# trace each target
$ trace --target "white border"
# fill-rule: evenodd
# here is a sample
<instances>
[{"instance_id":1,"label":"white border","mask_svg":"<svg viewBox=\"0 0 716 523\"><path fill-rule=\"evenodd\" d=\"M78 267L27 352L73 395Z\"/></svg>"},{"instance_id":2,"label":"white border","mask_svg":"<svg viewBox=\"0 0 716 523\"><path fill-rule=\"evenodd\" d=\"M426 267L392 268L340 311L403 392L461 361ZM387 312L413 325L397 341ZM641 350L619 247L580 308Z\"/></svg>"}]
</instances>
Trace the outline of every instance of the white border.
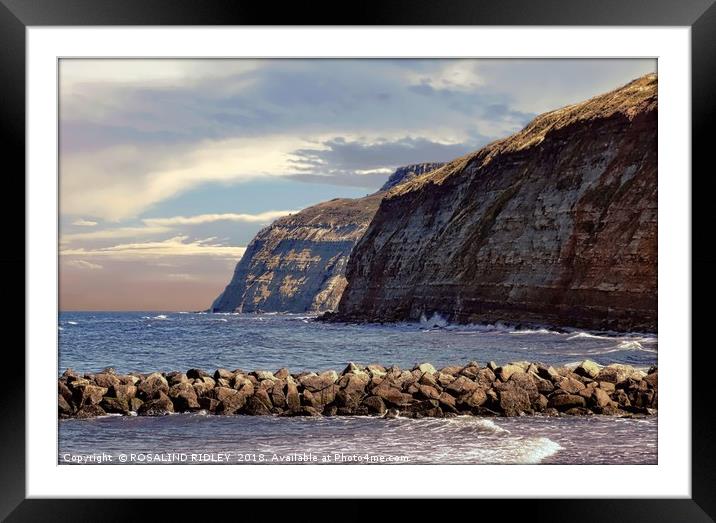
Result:
<instances>
[{"instance_id":1,"label":"white border","mask_svg":"<svg viewBox=\"0 0 716 523\"><path fill-rule=\"evenodd\" d=\"M342 28L98 28L30 27L27 36L27 124L28 257L27 342L27 398L27 497L165 497L188 496L225 497L276 495L294 497L323 495L327 496L608 497L690 497L690 344L690 28ZM57 128L56 61L58 56L189 57L230 56L352 57L381 56L420 57L659 57L659 361L660 365L659 464L650 466L479 466L435 465L355 467L339 481L326 481L326 474L334 476L338 469L315 466L260 466L243 475L232 466L203 466L201 476L212 475L212 482L151 481L137 481L137 466L58 466L56 449L57 249ZM178 471L158 465L142 471L158 478ZM435 481L416 482L419 473L432 476ZM564 481L579 476L583 481Z\"/></svg>"}]
</instances>

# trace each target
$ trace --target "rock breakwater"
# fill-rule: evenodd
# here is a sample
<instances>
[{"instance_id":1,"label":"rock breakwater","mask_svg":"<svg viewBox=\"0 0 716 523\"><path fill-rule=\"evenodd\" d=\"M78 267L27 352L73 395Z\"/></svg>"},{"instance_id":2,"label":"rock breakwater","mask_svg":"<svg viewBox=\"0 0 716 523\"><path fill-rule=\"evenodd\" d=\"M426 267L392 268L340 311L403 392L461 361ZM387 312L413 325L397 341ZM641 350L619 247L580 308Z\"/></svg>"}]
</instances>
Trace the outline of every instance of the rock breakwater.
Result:
<instances>
[{"instance_id":1,"label":"rock breakwater","mask_svg":"<svg viewBox=\"0 0 716 523\"><path fill-rule=\"evenodd\" d=\"M351 415L368 415L388 417L449 417L457 415L508 416L539 414L556 416L597 414L619 416L638 414L655 415L658 404L658 369L654 367L645 372L626 365L614 364L603 367L586 359L576 367L555 367L539 363L514 362L499 366L492 362L484 366L475 362L438 369L427 362L408 370L374 364L365 366L350 363L341 373L333 370L292 374L285 367L275 372L218 369L212 374L196 368L183 372L117 374L112 368L93 374L79 374L68 368L58 379L58 408L60 418L90 418L109 414L151 416L197 411L220 415L334 416Z\"/></svg>"}]
</instances>

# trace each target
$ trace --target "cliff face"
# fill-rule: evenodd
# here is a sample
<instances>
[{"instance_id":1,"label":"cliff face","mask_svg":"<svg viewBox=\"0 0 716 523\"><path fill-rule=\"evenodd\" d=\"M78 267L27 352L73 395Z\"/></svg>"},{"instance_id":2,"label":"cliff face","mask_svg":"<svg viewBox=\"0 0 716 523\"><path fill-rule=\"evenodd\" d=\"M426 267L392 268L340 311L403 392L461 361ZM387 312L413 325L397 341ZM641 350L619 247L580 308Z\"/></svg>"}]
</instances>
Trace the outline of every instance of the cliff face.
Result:
<instances>
[{"instance_id":1,"label":"cliff face","mask_svg":"<svg viewBox=\"0 0 716 523\"><path fill-rule=\"evenodd\" d=\"M353 251L346 270L348 285L339 303L337 319L379 321L415 319L437 312L455 322L514 322L604 329L657 331L657 77L649 74L613 92L539 116L518 133L391 189L381 203L372 223Z\"/></svg>"},{"instance_id":2,"label":"cliff face","mask_svg":"<svg viewBox=\"0 0 716 523\"><path fill-rule=\"evenodd\" d=\"M280 218L257 234L236 267L231 281L209 309L213 312L304 312L308 311L319 312L335 310L346 285L345 270L348 258L355 244L365 232L386 192L382 189L376 193L360 199L336 199L310 207L298 213ZM398 168L387 183L392 187L427 171L429 166L442 164L420 164Z\"/></svg>"}]
</instances>

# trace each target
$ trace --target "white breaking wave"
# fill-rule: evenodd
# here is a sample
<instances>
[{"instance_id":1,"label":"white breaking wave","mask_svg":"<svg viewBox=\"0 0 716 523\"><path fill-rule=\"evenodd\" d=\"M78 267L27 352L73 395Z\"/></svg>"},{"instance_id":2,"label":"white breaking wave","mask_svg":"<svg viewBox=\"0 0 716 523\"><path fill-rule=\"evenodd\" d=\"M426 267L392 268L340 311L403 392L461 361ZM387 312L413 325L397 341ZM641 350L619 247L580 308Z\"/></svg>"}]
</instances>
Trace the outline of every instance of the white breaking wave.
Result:
<instances>
[{"instance_id":1,"label":"white breaking wave","mask_svg":"<svg viewBox=\"0 0 716 523\"><path fill-rule=\"evenodd\" d=\"M510 434L510 431L499 426L493 421L489 419L477 419L475 425L478 430L491 433L498 434Z\"/></svg>"},{"instance_id":2,"label":"white breaking wave","mask_svg":"<svg viewBox=\"0 0 716 523\"><path fill-rule=\"evenodd\" d=\"M531 329L517 330L513 330L509 331L509 334L523 335L534 334L554 334L556 333L545 328L536 329L530 330Z\"/></svg>"},{"instance_id":3,"label":"white breaking wave","mask_svg":"<svg viewBox=\"0 0 716 523\"><path fill-rule=\"evenodd\" d=\"M142 319L149 320L167 320L169 319L168 316L161 314L151 317L149 316L143 316Z\"/></svg>"},{"instance_id":4,"label":"white breaking wave","mask_svg":"<svg viewBox=\"0 0 716 523\"><path fill-rule=\"evenodd\" d=\"M439 313L435 312L428 320L425 315L426 314L421 314L420 321L421 326L431 328L443 328L448 326L449 322L443 317Z\"/></svg>"},{"instance_id":5,"label":"white breaking wave","mask_svg":"<svg viewBox=\"0 0 716 523\"><path fill-rule=\"evenodd\" d=\"M519 442L519 446L516 452L517 456L516 462L523 464L536 464L540 463L545 459L555 454L559 451L563 449L558 443L545 437L530 439L526 439Z\"/></svg>"},{"instance_id":6,"label":"white breaking wave","mask_svg":"<svg viewBox=\"0 0 716 523\"><path fill-rule=\"evenodd\" d=\"M70 325L77 325L78 323L74 321L68 321L67 323Z\"/></svg>"}]
</instances>

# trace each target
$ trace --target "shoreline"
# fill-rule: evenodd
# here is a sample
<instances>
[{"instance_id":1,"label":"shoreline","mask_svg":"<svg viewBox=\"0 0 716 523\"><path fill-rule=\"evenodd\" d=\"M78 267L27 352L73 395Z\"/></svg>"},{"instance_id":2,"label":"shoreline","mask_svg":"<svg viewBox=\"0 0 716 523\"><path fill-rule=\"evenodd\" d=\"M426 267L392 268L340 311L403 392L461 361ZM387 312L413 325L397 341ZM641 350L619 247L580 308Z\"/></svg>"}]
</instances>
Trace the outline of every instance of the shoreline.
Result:
<instances>
[{"instance_id":1,"label":"shoreline","mask_svg":"<svg viewBox=\"0 0 716 523\"><path fill-rule=\"evenodd\" d=\"M292 374L285 367L275 372L218 369L212 375L200 369L166 372L117 374L112 368L93 374L79 374L68 368L58 379L58 413L60 418L86 419L111 414L149 416L159 416L179 412L204 412L219 415L328 416L369 416L421 418L440 418L465 415L506 417L537 414L549 416L587 416L597 414L612 416L656 415L658 406L658 367L653 367L645 372L628 365L612 364L604 367L585 359L575 368L549 366L538 362L512 362L499 366L493 362L483 366L475 362L436 369L431 363L422 363L409 370L378 365L361 366L351 363L340 373L333 370Z\"/></svg>"}]
</instances>

